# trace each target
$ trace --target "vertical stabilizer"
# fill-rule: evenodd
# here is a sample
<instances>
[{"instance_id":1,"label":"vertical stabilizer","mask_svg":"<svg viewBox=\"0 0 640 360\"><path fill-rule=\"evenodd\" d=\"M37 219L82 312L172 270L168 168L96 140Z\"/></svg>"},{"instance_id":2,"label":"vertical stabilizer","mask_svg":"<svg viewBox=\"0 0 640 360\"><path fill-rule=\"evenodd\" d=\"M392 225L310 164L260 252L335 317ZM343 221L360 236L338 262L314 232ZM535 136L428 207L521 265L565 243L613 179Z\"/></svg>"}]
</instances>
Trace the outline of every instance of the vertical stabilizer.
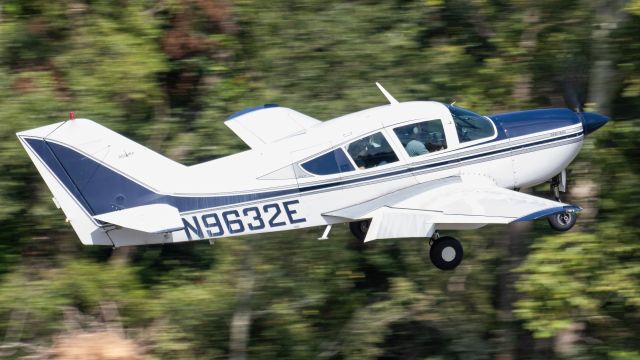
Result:
<instances>
[{"instance_id":1,"label":"vertical stabilizer","mask_svg":"<svg viewBox=\"0 0 640 360\"><path fill-rule=\"evenodd\" d=\"M84 119L77 119L17 133L18 137L42 177L54 196L55 202L64 212L83 244L92 245L110 245L117 246L167 242L171 240L166 234L152 234L136 231L135 235L117 236L131 231L97 219L100 215L152 204L163 203L167 193L172 192L172 185L184 172L185 167L92 121Z\"/></svg>"}]
</instances>

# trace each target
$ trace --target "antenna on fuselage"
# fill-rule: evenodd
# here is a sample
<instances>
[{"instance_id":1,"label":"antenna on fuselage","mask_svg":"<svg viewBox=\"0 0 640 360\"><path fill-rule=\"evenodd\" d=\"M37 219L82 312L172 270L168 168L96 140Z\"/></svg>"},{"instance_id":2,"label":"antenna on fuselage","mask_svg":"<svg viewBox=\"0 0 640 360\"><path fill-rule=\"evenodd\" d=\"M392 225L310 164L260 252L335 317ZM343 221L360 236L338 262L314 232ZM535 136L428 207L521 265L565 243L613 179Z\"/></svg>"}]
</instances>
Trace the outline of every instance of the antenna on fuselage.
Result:
<instances>
[{"instance_id":1,"label":"antenna on fuselage","mask_svg":"<svg viewBox=\"0 0 640 360\"><path fill-rule=\"evenodd\" d=\"M398 104L399 102L388 92L386 90L379 82L376 82L376 84L380 90L390 103L391 104Z\"/></svg>"}]
</instances>

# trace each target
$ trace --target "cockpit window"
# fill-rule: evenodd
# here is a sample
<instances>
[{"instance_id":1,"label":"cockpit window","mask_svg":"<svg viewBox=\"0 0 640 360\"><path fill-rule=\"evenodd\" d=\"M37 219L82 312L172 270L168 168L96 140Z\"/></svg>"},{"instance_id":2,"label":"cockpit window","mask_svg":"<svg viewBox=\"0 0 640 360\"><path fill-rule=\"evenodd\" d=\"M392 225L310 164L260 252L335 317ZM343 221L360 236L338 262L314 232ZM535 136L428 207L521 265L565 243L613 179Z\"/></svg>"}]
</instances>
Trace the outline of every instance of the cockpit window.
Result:
<instances>
[{"instance_id":1,"label":"cockpit window","mask_svg":"<svg viewBox=\"0 0 640 360\"><path fill-rule=\"evenodd\" d=\"M394 132L402 144L409 156L413 157L446 149L447 147L442 121L438 119L420 122L395 128Z\"/></svg>"},{"instance_id":2,"label":"cockpit window","mask_svg":"<svg viewBox=\"0 0 640 360\"><path fill-rule=\"evenodd\" d=\"M391 163L398 161L398 158L392 149L390 145L382 133L378 132L355 141L349 144L347 148L347 151L358 168L363 169L367 169Z\"/></svg>"},{"instance_id":3,"label":"cockpit window","mask_svg":"<svg viewBox=\"0 0 640 360\"><path fill-rule=\"evenodd\" d=\"M355 170L353 166L342 149L339 148L319 156L302 164L301 165L303 169L310 173L317 175L328 175L351 171Z\"/></svg>"},{"instance_id":4,"label":"cockpit window","mask_svg":"<svg viewBox=\"0 0 640 360\"><path fill-rule=\"evenodd\" d=\"M449 106L449 109L452 115L456 128L460 143L476 140L494 136L495 130L490 120L485 117L464 109L453 106Z\"/></svg>"}]
</instances>

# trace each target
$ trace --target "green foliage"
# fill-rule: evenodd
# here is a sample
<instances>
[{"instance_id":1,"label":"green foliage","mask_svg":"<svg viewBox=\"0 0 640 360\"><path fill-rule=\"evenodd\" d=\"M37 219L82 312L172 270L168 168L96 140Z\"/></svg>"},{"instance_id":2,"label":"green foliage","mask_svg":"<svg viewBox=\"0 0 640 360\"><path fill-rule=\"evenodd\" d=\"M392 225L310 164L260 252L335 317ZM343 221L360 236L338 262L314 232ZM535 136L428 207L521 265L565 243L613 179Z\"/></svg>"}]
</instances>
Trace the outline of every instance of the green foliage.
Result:
<instances>
[{"instance_id":1,"label":"green foliage","mask_svg":"<svg viewBox=\"0 0 640 360\"><path fill-rule=\"evenodd\" d=\"M598 163L601 170L600 220L590 232L574 232L562 236L542 237L532 246L532 250L521 268L522 278L518 284L518 290L525 296L517 304L517 314L535 335L541 337L550 337L567 328L574 322L586 323L590 335L609 346L593 346L591 351L616 358L623 358L634 354L638 328L637 324L640 306L640 245L637 240L640 234L637 224L640 214L637 205L640 193L637 180L640 175L636 154L640 144L638 121L614 123L598 135L596 147L588 148L590 160Z\"/></svg>"},{"instance_id":2,"label":"green foliage","mask_svg":"<svg viewBox=\"0 0 640 360\"><path fill-rule=\"evenodd\" d=\"M462 359L563 357L629 359L639 357L640 253L638 222L640 218L639 162L640 116L640 3L572 0L515 1L511 2L430 0L388 1L160 1L6 1L0 2L0 160L0 333L7 341L48 346L75 324L87 332L107 321L108 308L116 307L118 321L135 340L149 345L148 355L155 358L229 358L232 327L239 314L251 314L247 352L251 358L285 358L360 359L389 358ZM335 228L330 241L314 241L321 229L218 240L213 248L205 243L114 250L81 246L14 136L17 131L65 120L69 110L95 120L187 165L243 151L247 147L221 122L233 112L262 103L279 103L323 120L387 102L372 83L379 80L400 100L448 100L484 113L545 106L565 106L561 96L569 83L585 91L603 48L597 38L610 30L604 42L614 73L610 108L615 121L590 138L578 160L589 165L574 171L579 180L593 180L597 186L597 219L565 235L550 235L544 223L528 231L499 227L463 232L466 259L455 272L439 272L426 262L428 248L420 241L403 240L357 244L344 226ZM573 352L559 351L562 335L577 328Z\"/></svg>"}]
</instances>

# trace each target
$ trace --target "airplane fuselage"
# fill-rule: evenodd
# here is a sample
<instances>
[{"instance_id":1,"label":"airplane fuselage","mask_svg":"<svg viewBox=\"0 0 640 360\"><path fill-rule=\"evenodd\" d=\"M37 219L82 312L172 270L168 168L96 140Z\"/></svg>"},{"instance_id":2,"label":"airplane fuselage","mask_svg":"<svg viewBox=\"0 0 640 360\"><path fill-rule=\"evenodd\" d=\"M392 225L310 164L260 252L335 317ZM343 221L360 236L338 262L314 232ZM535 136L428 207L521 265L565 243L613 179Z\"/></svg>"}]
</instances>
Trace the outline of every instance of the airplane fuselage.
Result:
<instances>
[{"instance_id":1,"label":"airplane fuselage","mask_svg":"<svg viewBox=\"0 0 640 360\"><path fill-rule=\"evenodd\" d=\"M575 157L581 148L584 135L583 125L578 115L567 109L554 109L512 113L488 117L495 131L486 138L462 142L458 138L453 117L447 105L431 102L413 102L379 107L329 121L319 129L311 129L306 133L225 159L204 163L199 171L228 174L233 183L239 178L252 179L251 185L242 181L231 184L228 192L221 191L228 199L229 204L205 209L196 209L180 213L186 229L174 234L174 241L223 237L341 223L344 219L322 214L369 200L412 185L436 179L468 174L485 177L503 188L525 188L544 182L561 172ZM352 163L353 170L321 175L306 172L300 165L332 149L345 148L355 140L378 132L382 133L398 158L395 162L367 169L359 169ZM448 148L410 157L393 129L431 119L441 119ZM272 166L270 170L259 169L251 175L233 176L243 164L260 163L260 158L282 158L281 166ZM476 228L485 225L481 224L439 224L438 230ZM250 186L255 190L234 192Z\"/></svg>"}]
</instances>

